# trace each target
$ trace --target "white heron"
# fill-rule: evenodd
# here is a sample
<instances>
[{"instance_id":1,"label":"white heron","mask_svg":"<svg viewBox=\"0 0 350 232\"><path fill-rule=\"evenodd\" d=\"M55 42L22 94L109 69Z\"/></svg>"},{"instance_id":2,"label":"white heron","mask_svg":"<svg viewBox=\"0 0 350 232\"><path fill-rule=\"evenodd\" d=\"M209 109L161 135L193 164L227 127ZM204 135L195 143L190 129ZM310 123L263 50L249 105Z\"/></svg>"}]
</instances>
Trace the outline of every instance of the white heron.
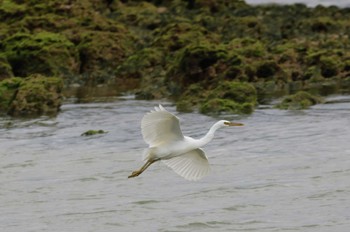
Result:
<instances>
[{"instance_id":1,"label":"white heron","mask_svg":"<svg viewBox=\"0 0 350 232\"><path fill-rule=\"evenodd\" d=\"M169 112L160 104L159 107L155 107L155 111L151 111L144 116L141 122L141 127L143 138L149 147L142 156L145 163L140 169L133 172L128 178L139 176L144 171L152 164L157 161L161 161L171 168L179 175L188 180L199 180L210 172L210 168L207 157L201 147L207 144L213 139L215 131L221 127L236 126L241 126L244 124L220 120L213 125L205 136L200 139L195 139L183 135L180 127L179 120L176 116Z\"/></svg>"}]
</instances>

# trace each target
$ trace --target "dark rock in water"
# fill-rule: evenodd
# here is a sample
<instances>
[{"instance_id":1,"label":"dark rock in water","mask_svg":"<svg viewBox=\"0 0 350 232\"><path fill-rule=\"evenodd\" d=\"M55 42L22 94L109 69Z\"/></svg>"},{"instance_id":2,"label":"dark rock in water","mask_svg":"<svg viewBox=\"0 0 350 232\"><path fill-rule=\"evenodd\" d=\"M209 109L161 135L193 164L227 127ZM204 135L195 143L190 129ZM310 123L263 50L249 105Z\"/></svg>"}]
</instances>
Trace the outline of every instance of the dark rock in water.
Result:
<instances>
[{"instance_id":1,"label":"dark rock in water","mask_svg":"<svg viewBox=\"0 0 350 232\"><path fill-rule=\"evenodd\" d=\"M99 134L103 134L108 133L108 132L101 130L89 130L81 134L81 136L90 136Z\"/></svg>"}]
</instances>

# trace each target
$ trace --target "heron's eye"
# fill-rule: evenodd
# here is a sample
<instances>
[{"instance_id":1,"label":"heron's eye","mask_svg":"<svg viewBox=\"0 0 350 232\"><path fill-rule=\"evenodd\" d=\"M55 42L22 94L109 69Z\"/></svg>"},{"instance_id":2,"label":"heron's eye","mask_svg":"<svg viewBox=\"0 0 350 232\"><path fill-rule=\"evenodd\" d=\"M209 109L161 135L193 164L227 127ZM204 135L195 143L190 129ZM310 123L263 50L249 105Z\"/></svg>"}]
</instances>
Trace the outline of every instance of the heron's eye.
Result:
<instances>
[{"instance_id":1,"label":"heron's eye","mask_svg":"<svg viewBox=\"0 0 350 232\"><path fill-rule=\"evenodd\" d=\"M224 122L225 125L230 125L230 122Z\"/></svg>"}]
</instances>

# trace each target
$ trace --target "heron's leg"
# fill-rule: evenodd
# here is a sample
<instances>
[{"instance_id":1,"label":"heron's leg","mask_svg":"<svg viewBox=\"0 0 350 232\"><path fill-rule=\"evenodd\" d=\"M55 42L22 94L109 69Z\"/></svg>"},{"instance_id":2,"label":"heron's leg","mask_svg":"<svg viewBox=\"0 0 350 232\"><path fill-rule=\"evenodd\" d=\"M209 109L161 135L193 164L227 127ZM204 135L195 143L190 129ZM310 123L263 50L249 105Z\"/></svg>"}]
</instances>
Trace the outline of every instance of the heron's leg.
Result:
<instances>
[{"instance_id":1,"label":"heron's leg","mask_svg":"<svg viewBox=\"0 0 350 232\"><path fill-rule=\"evenodd\" d=\"M127 177L130 178L138 176L150 166L150 165L159 160L160 159L157 159L153 160L148 160L140 169L133 172L132 173L130 176Z\"/></svg>"}]
</instances>

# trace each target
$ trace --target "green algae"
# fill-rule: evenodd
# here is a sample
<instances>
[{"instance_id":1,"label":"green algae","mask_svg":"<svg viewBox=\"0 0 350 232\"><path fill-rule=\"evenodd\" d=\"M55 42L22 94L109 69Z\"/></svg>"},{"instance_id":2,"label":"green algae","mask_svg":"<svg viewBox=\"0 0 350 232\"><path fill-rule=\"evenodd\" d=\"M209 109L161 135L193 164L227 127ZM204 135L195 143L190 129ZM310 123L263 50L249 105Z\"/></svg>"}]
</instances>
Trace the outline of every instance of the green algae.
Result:
<instances>
[{"instance_id":1,"label":"green algae","mask_svg":"<svg viewBox=\"0 0 350 232\"><path fill-rule=\"evenodd\" d=\"M200 112L204 114L219 114L223 113L238 114L249 114L253 112L254 107L255 106L250 103L246 103L240 104L234 101L226 99L214 98L207 101L200 106Z\"/></svg>"},{"instance_id":2,"label":"green algae","mask_svg":"<svg viewBox=\"0 0 350 232\"><path fill-rule=\"evenodd\" d=\"M51 0L44 3L36 0L26 1L3 0L0 6L0 79L16 76L26 77L36 73L63 78L66 86L73 84L89 88L99 85L108 87L108 91L118 94L121 90L135 93L137 99L149 99L170 98L177 102L178 110L191 111L212 100L211 105L220 105L233 112L237 107L226 98L214 96L222 82L249 82L256 87L258 102L265 102L270 99L302 90L327 94L331 92L345 90L350 71L350 40L350 19L349 10L335 7L323 7L309 8L303 4L297 4L286 6L273 5L263 6L249 6L243 1L218 0L172 1L96 1L84 0L76 2Z\"/></svg>"},{"instance_id":3,"label":"green algae","mask_svg":"<svg viewBox=\"0 0 350 232\"><path fill-rule=\"evenodd\" d=\"M95 135L108 133L107 131L101 130L89 130L81 134L81 136L91 136Z\"/></svg>"},{"instance_id":4,"label":"green algae","mask_svg":"<svg viewBox=\"0 0 350 232\"><path fill-rule=\"evenodd\" d=\"M69 41L66 37L60 34L48 32L40 32L35 34L21 33L17 33L7 38L5 42L5 51L4 53L7 57L8 61L11 65L15 76L20 76L25 77L34 73L39 73L50 76L53 75L62 76L63 74L73 74L78 72L78 53L73 43Z\"/></svg>"},{"instance_id":5,"label":"green algae","mask_svg":"<svg viewBox=\"0 0 350 232\"><path fill-rule=\"evenodd\" d=\"M281 103L277 104L276 107L280 109L291 110L298 110L307 109L311 106L323 102L322 98L304 91L300 91L295 94L291 95L290 95L284 98Z\"/></svg>"},{"instance_id":6,"label":"green algae","mask_svg":"<svg viewBox=\"0 0 350 232\"><path fill-rule=\"evenodd\" d=\"M0 112L15 116L33 116L45 114L54 115L58 113L62 100L61 92L63 87L63 83L61 79L56 77L47 77L37 74L23 79L18 77L8 78L0 82Z\"/></svg>"},{"instance_id":7,"label":"green algae","mask_svg":"<svg viewBox=\"0 0 350 232\"><path fill-rule=\"evenodd\" d=\"M0 81L6 78L8 78L13 77L13 73L12 68L8 61L6 56L4 54L0 53Z\"/></svg>"},{"instance_id":8,"label":"green algae","mask_svg":"<svg viewBox=\"0 0 350 232\"><path fill-rule=\"evenodd\" d=\"M8 78L2 81L0 81L0 113L7 113L11 103L15 97L18 89L19 88L22 81L22 80L23 79L19 78L11 77L13 78Z\"/></svg>"},{"instance_id":9,"label":"green algae","mask_svg":"<svg viewBox=\"0 0 350 232\"><path fill-rule=\"evenodd\" d=\"M184 112L190 112L197 106L200 112L206 114L214 113L218 114L223 113L244 114L248 114L252 113L254 109L257 104L257 92L255 88L250 84L246 82L230 81L223 81L218 86L211 90L207 91L203 91L203 88L198 85L192 85L190 89L192 91L186 91L184 95L180 99L177 105L177 109Z\"/></svg>"}]
</instances>

